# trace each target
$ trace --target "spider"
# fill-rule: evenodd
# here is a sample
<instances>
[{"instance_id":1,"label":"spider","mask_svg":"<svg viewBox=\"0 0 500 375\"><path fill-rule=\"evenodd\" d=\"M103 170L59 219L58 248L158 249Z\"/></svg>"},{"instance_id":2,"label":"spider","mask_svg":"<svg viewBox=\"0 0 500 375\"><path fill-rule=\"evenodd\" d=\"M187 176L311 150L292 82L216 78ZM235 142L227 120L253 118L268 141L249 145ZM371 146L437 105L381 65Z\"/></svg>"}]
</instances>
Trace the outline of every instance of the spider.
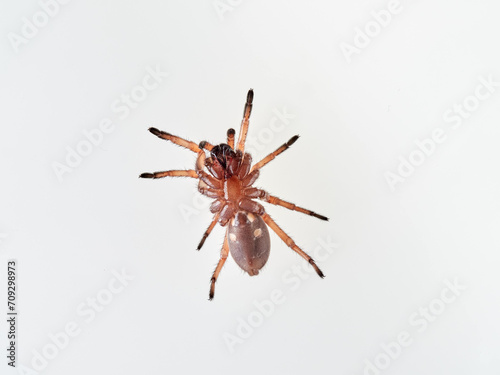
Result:
<instances>
[{"instance_id":1,"label":"spider","mask_svg":"<svg viewBox=\"0 0 500 375\"><path fill-rule=\"evenodd\" d=\"M217 223L227 228L219 261L212 275L208 300L213 300L216 280L230 252L237 265L251 276L259 275L259 271L267 262L270 252L270 240L267 226L272 229L287 245L306 260L315 270L320 277L324 279L324 274L309 255L300 248L295 243L266 212L263 206L253 199L259 199L265 202L309 215L327 221L326 217L271 195L264 190L252 186L260 175L260 169L295 143L299 136L295 135L287 142L252 166L252 156L244 151L253 99L253 90L249 89L247 96L238 140L235 148L235 130L231 128L227 132L227 142L215 146L206 141L197 144L152 127L148 130L156 136L197 153L195 169L185 170L172 170L150 173L143 173L138 177L155 179L166 177L191 177L199 180L198 191L205 196L215 199L209 209L214 215L197 248L201 249L205 241ZM209 151L210 157L206 155L205 150Z\"/></svg>"}]
</instances>

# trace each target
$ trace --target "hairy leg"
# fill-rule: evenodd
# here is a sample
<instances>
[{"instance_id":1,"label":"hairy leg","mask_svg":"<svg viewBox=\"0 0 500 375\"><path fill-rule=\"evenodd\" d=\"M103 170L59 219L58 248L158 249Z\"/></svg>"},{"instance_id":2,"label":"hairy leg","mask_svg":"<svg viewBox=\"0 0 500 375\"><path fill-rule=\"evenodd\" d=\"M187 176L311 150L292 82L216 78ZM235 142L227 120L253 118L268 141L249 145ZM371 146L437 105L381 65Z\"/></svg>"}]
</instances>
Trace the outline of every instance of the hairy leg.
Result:
<instances>
[{"instance_id":1,"label":"hairy leg","mask_svg":"<svg viewBox=\"0 0 500 375\"><path fill-rule=\"evenodd\" d=\"M293 136L288 142L285 143L273 152L268 155L252 167L251 171L258 170L271 161L277 156L289 148L299 137L298 135Z\"/></svg>"},{"instance_id":2,"label":"hairy leg","mask_svg":"<svg viewBox=\"0 0 500 375\"><path fill-rule=\"evenodd\" d=\"M211 279L211 283L209 295L209 300L212 300L214 296L215 284L218 278L220 272L224 264L227 259L229 252L229 248L227 238L227 232L226 235L223 246L221 252L220 259L218 263Z\"/></svg>"},{"instance_id":3,"label":"hairy leg","mask_svg":"<svg viewBox=\"0 0 500 375\"><path fill-rule=\"evenodd\" d=\"M243 119L241 125L240 130L237 147L237 150L244 151L245 143L247 135L249 124L249 120L252 108L253 98L253 90L251 89L248 91L246 103L244 109Z\"/></svg>"},{"instance_id":4,"label":"hairy leg","mask_svg":"<svg viewBox=\"0 0 500 375\"><path fill-rule=\"evenodd\" d=\"M276 224L267 213L262 215L262 218L267 225L293 250L303 257L315 270L318 275L322 278L324 278L324 275L315 262L310 256L297 246L293 240Z\"/></svg>"},{"instance_id":5,"label":"hairy leg","mask_svg":"<svg viewBox=\"0 0 500 375\"><path fill-rule=\"evenodd\" d=\"M166 132L157 129L153 127L149 128L149 130L151 133L162 139L168 140L172 142L173 143L197 153L201 150L200 149L196 143L192 142Z\"/></svg>"},{"instance_id":6,"label":"hairy leg","mask_svg":"<svg viewBox=\"0 0 500 375\"><path fill-rule=\"evenodd\" d=\"M244 195L248 198L257 198L274 205L282 206L290 210L300 212L326 221L330 220L328 218L322 215L316 213L310 210L297 206L290 202L285 201L277 197L271 195L265 191L261 189L251 187L244 190Z\"/></svg>"},{"instance_id":7,"label":"hairy leg","mask_svg":"<svg viewBox=\"0 0 500 375\"><path fill-rule=\"evenodd\" d=\"M220 213L218 211L214 216L209 226L205 232L198 246L197 245L197 250L200 250L204 243L207 238L215 226L219 218Z\"/></svg>"},{"instance_id":8,"label":"hairy leg","mask_svg":"<svg viewBox=\"0 0 500 375\"><path fill-rule=\"evenodd\" d=\"M169 170L171 171L166 171L150 173L143 173L138 177L143 178L151 178L153 179L167 177L185 177L198 178L198 175L195 170Z\"/></svg>"}]
</instances>

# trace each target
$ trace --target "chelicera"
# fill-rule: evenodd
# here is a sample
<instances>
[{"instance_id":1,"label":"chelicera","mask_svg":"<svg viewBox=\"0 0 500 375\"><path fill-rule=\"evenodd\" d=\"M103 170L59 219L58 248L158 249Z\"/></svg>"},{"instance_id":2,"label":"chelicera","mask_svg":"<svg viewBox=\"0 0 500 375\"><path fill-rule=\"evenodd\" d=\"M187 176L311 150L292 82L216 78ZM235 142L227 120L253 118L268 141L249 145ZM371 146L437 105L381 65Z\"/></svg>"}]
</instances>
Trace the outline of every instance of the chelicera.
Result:
<instances>
[{"instance_id":1,"label":"chelicera","mask_svg":"<svg viewBox=\"0 0 500 375\"><path fill-rule=\"evenodd\" d=\"M252 166L252 156L244 151L253 99L253 90L249 89L247 96L238 140L235 148L235 129L227 130L227 142L215 146L206 141L197 144L152 127L148 130L158 137L172 142L198 154L194 170L173 170L140 174L141 178L188 177L199 179L198 191L205 196L215 199L209 209L214 215L197 248L199 251L217 223L226 228L226 233L219 261L211 279L209 299L213 299L216 281L229 253L240 267L251 276L257 275L267 261L270 253L270 242L268 226L293 250L305 259L315 270L320 277L325 276L311 257L299 247L295 243L276 223L266 212L263 206L259 203L255 199L296 211L324 220L329 218L271 195L266 191L252 186L259 176L260 169L290 147L298 139L297 135ZM209 152L208 158L205 151Z\"/></svg>"}]
</instances>

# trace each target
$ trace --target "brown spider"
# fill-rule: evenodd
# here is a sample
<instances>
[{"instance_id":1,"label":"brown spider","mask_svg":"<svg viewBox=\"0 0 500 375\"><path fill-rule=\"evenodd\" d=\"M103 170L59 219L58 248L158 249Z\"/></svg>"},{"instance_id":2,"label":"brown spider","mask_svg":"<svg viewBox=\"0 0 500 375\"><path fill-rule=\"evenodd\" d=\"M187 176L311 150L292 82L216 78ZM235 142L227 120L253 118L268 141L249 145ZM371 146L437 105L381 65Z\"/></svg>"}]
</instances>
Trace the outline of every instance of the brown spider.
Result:
<instances>
[{"instance_id":1,"label":"brown spider","mask_svg":"<svg viewBox=\"0 0 500 375\"><path fill-rule=\"evenodd\" d=\"M235 148L235 130L231 128L227 132L227 142L215 146L203 140L199 145L155 128L150 128L149 131L158 137L172 142L198 154L194 170L173 170L140 174L141 178L190 177L199 179L198 192L215 200L209 208L214 215L213 220L205 232L197 248L199 251L212 230L218 221L222 227L228 224L219 262L211 279L209 299L213 299L216 280L230 252L237 264L251 276L257 275L268 259L270 251L270 240L267 225L292 249L309 262L320 277L325 276L310 256L297 246L293 240L287 235L265 211L264 207L252 199L258 199L325 220L328 218L271 195L265 191L252 186L259 176L260 169L288 148L298 139L297 135L257 163L251 166L252 156L244 151L253 99L253 90L249 89L247 96L237 147ZM211 155L207 158L204 150L208 150ZM209 173L204 170L205 166Z\"/></svg>"}]
</instances>

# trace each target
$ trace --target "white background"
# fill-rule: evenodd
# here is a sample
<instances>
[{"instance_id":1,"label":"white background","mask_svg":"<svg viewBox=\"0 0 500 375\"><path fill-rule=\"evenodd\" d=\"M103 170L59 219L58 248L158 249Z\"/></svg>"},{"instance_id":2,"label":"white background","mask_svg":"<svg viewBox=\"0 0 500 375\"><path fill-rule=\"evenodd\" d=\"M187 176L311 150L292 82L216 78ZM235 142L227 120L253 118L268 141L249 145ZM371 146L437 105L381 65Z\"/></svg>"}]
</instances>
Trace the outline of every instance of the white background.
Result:
<instances>
[{"instance_id":1,"label":"white background","mask_svg":"<svg viewBox=\"0 0 500 375\"><path fill-rule=\"evenodd\" d=\"M481 99L473 99L481 79L500 82L498 1L402 1L385 27L374 25L375 13L388 8L386 1L168 1L73 1L58 7L34 36L15 46L12 33L22 37L25 21L45 22L38 1L1 3L0 73L1 159L0 236L1 373L18 373L6 365L6 260L18 260L18 321L17 364L24 366L19 373L31 373L38 352L50 357L39 374L135 374L172 373L243 374L270 373L377 374L367 363L378 364L384 374L498 374L500 370L499 280L499 156L500 87L480 88ZM317 261L327 278L302 272L303 281L290 273L308 264L271 233L271 259L258 277L249 277L229 258L220 276L213 301L207 301L210 278L219 256L225 230L217 226L200 252L194 250L211 219L206 200L197 198L194 179L139 180L139 173L194 167L195 154L149 134L151 125L194 141L224 142L227 129L239 127L247 89L256 90L249 137L254 137L254 160L261 158L297 133L302 137L290 149L264 168L256 185L278 196L331 217L329 223L278 207L265 208L305 251L313 254L321 242L335 242L335 251ZM86 140L83 131L97 130L102 119L112 120L112 130L60 179L53 168ZM126 117L112 109L112 103L139 87L149 68L168 73ZM391 189L386 172L397 174L402 158L407 160L413 152L420 164ZM436 128L443 129L445 139L421 160L415 142L430 138ZM341 47L355 44L355 35L367 27L372 31L371 42L347 58ZM464 100L471 109L456 129L442 117ZM283 295L263 316L256 306L274 293ZM107 303L90 320L88 301L96 296ZM294 116L287 123L273 122L277 111ZM405 331L411 344L400 349L394 343ZM115 272L131 275L125 286L115 280ZM66 325L76 326L78 334L65 340ZM446 282L464 286L455 295L448 290ZM423 319L422 309L431 305L435 314ZM54 345L51 336L59 337L59 350Z\"/></svg>"}]
</instances>

